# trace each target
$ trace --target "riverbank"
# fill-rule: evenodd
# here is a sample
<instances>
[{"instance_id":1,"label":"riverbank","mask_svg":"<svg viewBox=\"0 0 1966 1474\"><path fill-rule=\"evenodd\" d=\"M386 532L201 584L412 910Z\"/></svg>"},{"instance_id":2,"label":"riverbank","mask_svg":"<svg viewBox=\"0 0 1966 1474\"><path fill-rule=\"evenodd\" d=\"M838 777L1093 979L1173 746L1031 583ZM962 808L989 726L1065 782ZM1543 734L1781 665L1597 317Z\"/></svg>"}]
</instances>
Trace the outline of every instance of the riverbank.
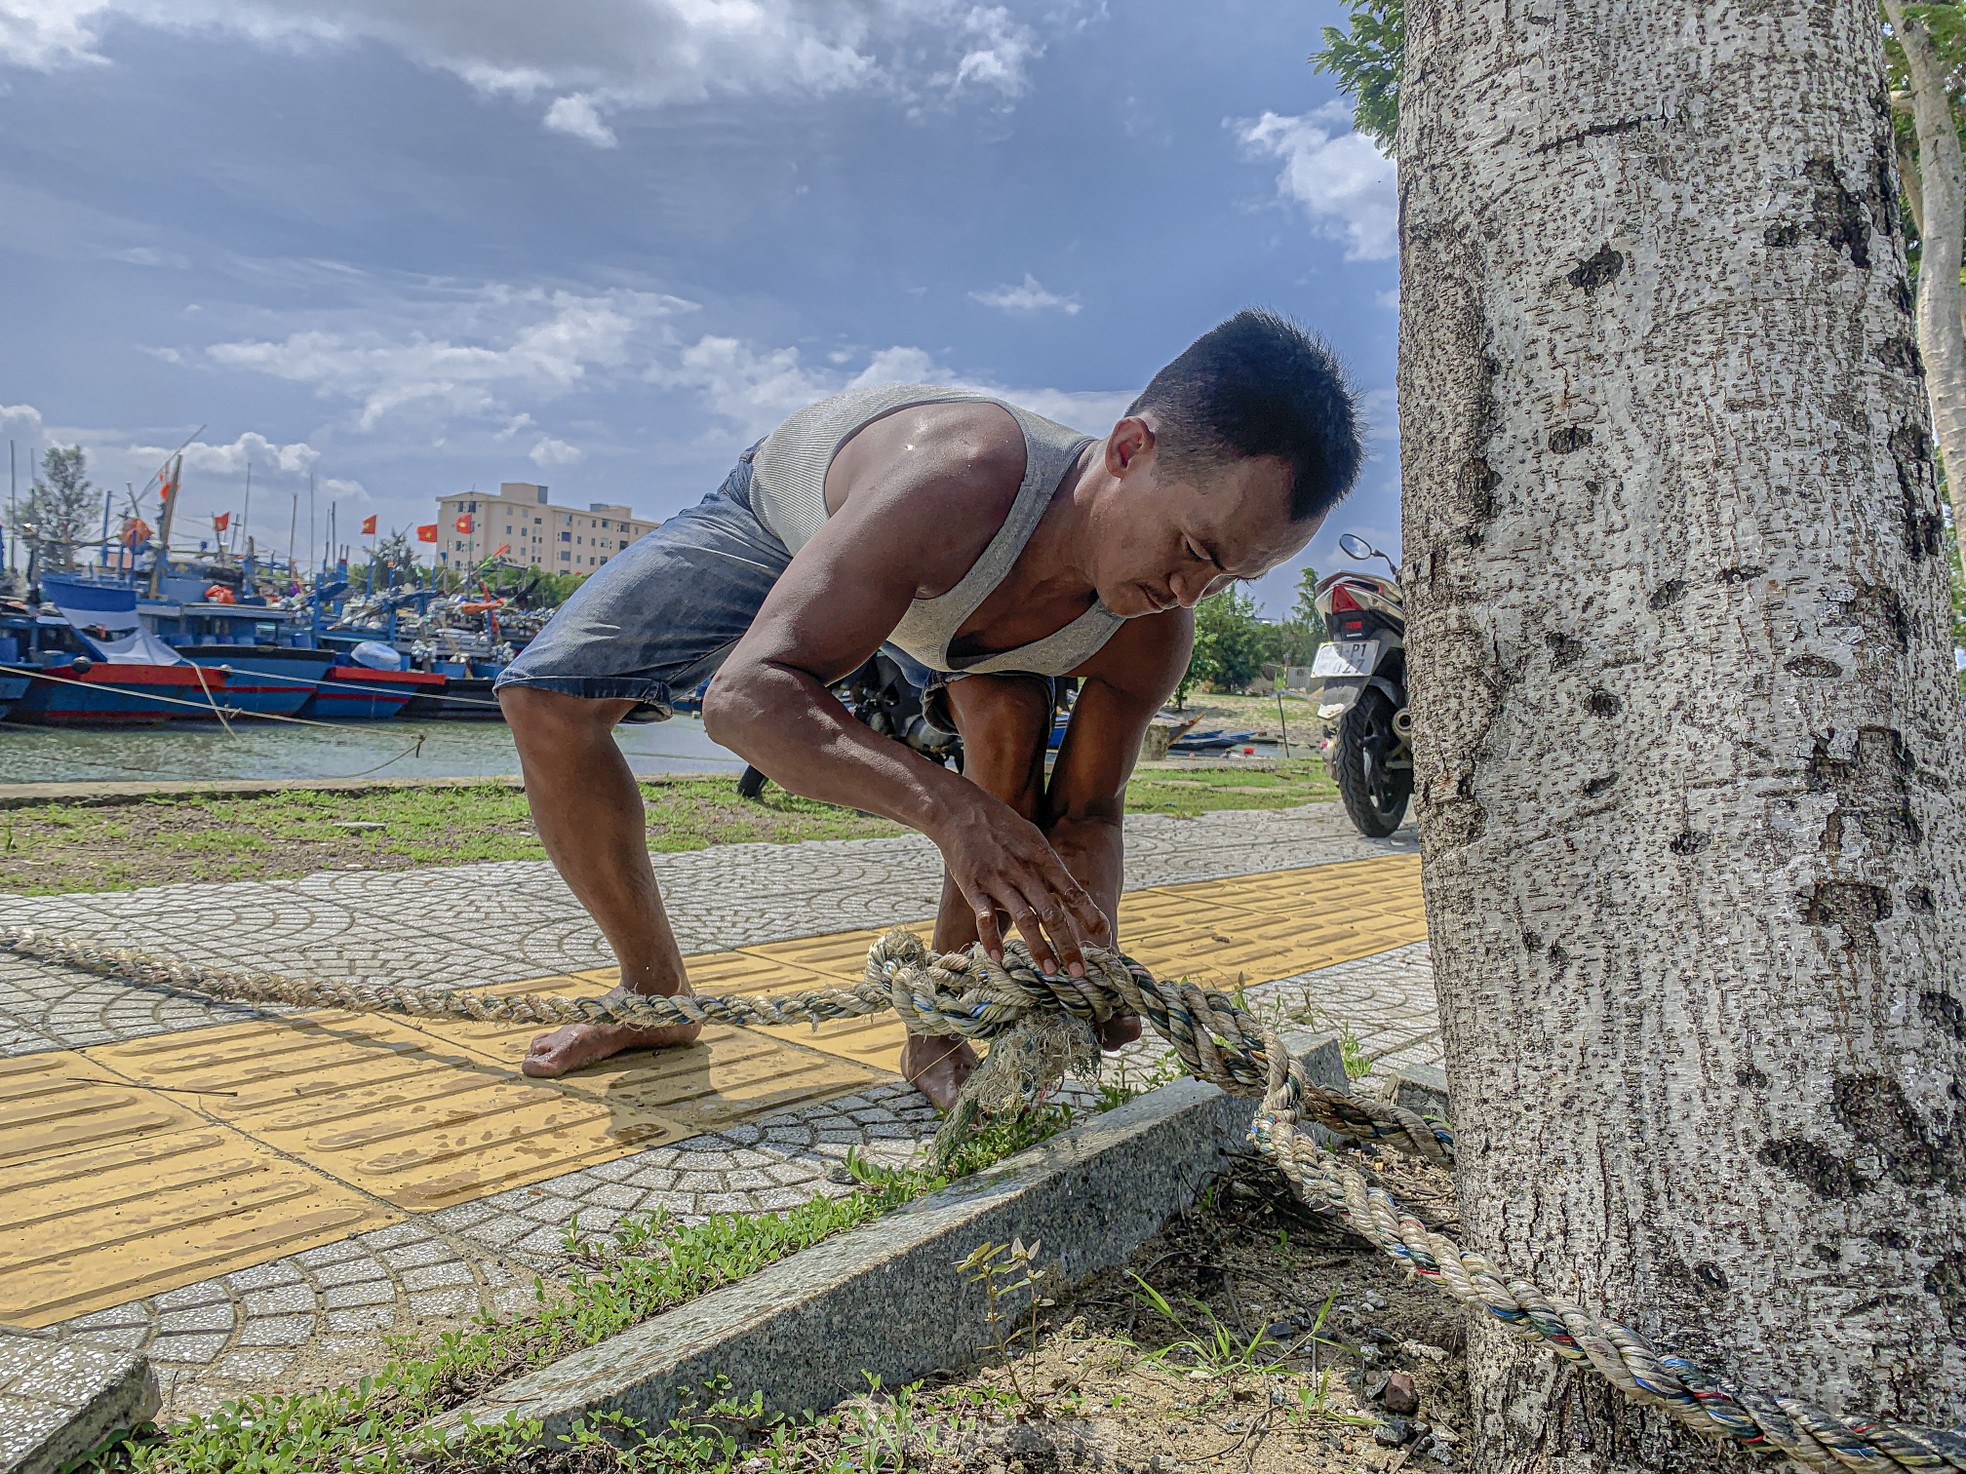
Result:
<instances>
[{"instance_id":1,"label":"riverbank","mask_svg":"<svg viewBox=\"0 0 1966 1474\"><path fill-rule=\"evenodd\" d=\"M469 780L151 785L10 785L0 793L0 892L33 895L126 889L176 883L290 878L326 870L399 871L424 866L544 858L517 778ZM767 789L759 800L741 800L731 776L676 776L642 781L651 849L664 854L720 845L882 837L903 832L889 821ZM1128 788L1128 811L1184 818L1211 811L1290 807L1330 797L1335 790L1321 762L1300 759L1291 763L1163 764L1142 769Z\"/></svg>"}]
</instances>

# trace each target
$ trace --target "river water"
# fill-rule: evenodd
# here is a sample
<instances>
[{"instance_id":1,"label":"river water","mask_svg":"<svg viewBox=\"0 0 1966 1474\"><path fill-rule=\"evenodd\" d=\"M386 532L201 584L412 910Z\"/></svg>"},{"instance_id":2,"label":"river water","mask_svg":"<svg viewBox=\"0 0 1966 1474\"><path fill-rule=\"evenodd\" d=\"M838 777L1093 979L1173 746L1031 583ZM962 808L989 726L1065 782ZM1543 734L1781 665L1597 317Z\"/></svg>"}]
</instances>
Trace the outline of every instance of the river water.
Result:
<instances>
[{"instance_id":1,"label":"river water","mask_svg":"<svg viewBox=\"0 0 1966 1474\"><path fill-rule=\"evenodd\" d=\"M519 764L510 731L502 722L388 721L323 729L236 721L230 733L215 724L174 723L158 727L121 730L65 729L0 722L0 783L178 780L464 777L517 774ZM666 723L626 725L616 730L617 741L637 773L738 773L744 762L708 738L699 719L680 714Z\"/></svg>"}]
</instances>

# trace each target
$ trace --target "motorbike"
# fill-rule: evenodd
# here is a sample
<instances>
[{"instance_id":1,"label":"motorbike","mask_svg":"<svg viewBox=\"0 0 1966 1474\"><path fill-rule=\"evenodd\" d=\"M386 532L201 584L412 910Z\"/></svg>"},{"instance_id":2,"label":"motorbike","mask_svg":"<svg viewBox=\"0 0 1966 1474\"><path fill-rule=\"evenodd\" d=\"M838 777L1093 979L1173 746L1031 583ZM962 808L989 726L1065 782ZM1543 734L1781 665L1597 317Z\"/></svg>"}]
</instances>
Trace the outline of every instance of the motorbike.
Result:
<instances>
[{"instance_id":1,"label":"motorbike","mask_svg":"<svg viewBox=\"0 0 1966 1474\"><path fill-rule=\"evenodd\" d=\"M860 669L829 688L861 722L936 762L962 770L962 748L959 734L935 723L924 710L924 694L931 672L900 650L884 644ZM747 765L738 782L739 796L753 800L761 794L768 780L758 769Z\"/></svg>"},{"instance_id":2,"label":"motorbike","mask_svg":"<svg viewBox=\"0 0 1966 1474\"><path fill-rule=\"evenodd\" d=\"M1326 622L1327 637L1312 663L1312 676L1323 678L1318 718L1337 725L1327 758L1347 811L1360 833L1377 839L1394 833L1405 816L1414 783L1404 641L1405 623L1396 563L1365 540L1349 532L1339 538L1340 547L1348 557L1362 563L1378 558L1390 571L1390 577L1358 569L1341 570L1317 582L1314 603Z\"/></svg>"}]
</instances>

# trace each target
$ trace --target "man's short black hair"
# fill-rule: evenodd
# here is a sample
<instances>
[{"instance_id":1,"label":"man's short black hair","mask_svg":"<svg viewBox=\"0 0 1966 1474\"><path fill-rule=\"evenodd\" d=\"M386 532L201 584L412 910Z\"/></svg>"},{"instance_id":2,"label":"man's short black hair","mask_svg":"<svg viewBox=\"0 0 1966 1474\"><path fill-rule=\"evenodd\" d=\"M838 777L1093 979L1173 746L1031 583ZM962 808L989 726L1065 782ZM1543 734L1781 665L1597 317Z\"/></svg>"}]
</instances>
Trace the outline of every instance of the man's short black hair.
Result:
<instances>
[{"instance_id":1,"label":"man's short black hair","mask_svg":"<svg viewBox=\"0 0 1966 1474\"><path fill-rule=\"evenodd\" d=\"M1230 458L1268 456L1282 460L1291 470L1290 515L1296 522L1324 514L1348 493L1356 478L1363 453L1354 395L1333 352L1321 339L1278 314L1249 308L1206 333L1158 373L1128 409L1127 414L1154 413L1161 454L1178 468L1216 464Z\"/></svg>"}]
</instances>

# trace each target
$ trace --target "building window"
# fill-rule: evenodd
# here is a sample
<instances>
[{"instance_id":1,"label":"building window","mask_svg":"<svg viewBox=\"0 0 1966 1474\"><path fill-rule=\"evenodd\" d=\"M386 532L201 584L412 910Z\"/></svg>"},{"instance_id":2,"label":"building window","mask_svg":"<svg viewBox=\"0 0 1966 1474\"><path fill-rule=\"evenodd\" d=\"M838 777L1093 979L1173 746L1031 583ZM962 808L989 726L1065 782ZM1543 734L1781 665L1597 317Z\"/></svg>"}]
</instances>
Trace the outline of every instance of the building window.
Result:
<instances>
[{"instance_id":1,"label":"building window","mask_svg":"<svg viewBox=\"0 0 1966 1474\"><path fill-rule=\"evenodd\" d=\"M571 542L572 534L566 531L561 531L558 538L562 542Z\"/></svg>"},{"instance_id":2,"label":"building window","mask_svg":"<svg viewBox=\"0 0 1966 1474\"><path fill-rule=\"evenodd\" d=\"M559 555L560 561L570 561L571 555L569 551L563 549Z\"/></svg>"}]
</instances>

